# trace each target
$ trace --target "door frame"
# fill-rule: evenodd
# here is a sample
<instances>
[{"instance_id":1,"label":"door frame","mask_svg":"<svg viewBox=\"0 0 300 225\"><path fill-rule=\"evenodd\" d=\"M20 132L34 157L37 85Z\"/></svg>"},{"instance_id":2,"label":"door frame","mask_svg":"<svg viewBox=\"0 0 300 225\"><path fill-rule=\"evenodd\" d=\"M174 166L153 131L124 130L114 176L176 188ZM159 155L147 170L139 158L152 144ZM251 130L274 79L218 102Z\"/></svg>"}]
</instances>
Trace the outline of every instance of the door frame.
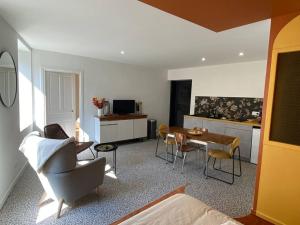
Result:
<instances>
[{"instance_id":1,"label":"door frame","mask_svg":"<svg viewBox=\"0 0 300 225\"><path fill-rule=\"evenodd\" d=\"M41 69L42 79L42 85L44 96L44 125L46 125L47 117L46 95L46 72L68 73L72 73L78 75L79 77L79 111L80 125L79 140L81 141L85 141L86 137L86 136L82 131L85 126L84 121L84 101L83 103L84 97L84 75L83 71L78 70L58 69L46 67L42 67Z\"/></svg>"},{"instance_id":2,"label":"door frame","mask_svg":"<svg viewBox=\"0 0 300 225\"><path fill-rule=\"evenodd\" d=\"M172 83L176 82L180 82L189 81L191 82L191 94L190 101L189 114L190 114L192 103L192 96L193 80L191 79L180 79L178 80L170 80L170 99L169 114L169 126L171 123L171 113L172 107L171 109L172 105Z\"/></svg>"}]
</instances>

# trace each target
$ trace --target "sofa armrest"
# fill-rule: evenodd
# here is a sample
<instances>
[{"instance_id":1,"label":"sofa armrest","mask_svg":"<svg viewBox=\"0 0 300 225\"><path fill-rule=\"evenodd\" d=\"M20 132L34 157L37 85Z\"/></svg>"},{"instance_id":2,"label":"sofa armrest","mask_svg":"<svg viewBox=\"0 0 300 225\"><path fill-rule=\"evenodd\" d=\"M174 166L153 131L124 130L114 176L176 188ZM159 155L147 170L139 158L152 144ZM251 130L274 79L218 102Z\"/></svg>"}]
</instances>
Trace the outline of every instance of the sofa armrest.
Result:
<instances>
[{"instance_id":1,"label":"sofa armrest","mask_svg":"<svg viewBox=\"0 0 300 225\"><path fill-rule=\"evenodd\" d=\"M79 174L81 170L82 171L86 171L97 170L97 169L101 170L102 167L105 168L106 162L106 158L104 157L100 158L97 158L93 160L87 161L89 162L82 164L78 164L78 162L76 166L73 171L73 172L78 171Z\"/></svg>"}]
</instances>

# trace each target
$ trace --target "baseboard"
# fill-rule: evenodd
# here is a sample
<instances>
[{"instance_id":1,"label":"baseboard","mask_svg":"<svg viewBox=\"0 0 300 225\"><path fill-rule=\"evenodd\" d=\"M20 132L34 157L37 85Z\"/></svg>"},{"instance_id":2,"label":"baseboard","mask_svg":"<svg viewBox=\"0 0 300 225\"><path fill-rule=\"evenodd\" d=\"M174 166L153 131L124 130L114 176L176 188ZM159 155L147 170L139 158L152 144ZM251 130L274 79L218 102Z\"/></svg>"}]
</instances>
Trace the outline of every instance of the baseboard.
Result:
<instances>
[{"instance_id":1,"label":"baseboard","mask_svg":"<svg viewBox=\"0 0 300 225\"><path fill-rule=\"evenodd\" d=\"M269 216L265 215L265 214L260 212L256 210L255 212L254 210L254 214L259 217L276 225L284 225L286 224Z\"/></svg>"},{"instance_id":2,"label":"baseboard","mask_svg":"<svg viewBox=\"0 0 300 225\"><path fill-rule=\"evenodd\" d=\"M14 179L9 186L8 190L7 191L3 197L0 201L0 209L2 209L2 208L5 203L5 202L10 194L13 188L17 182L19 178L20 178L24 171L28 163L27 161L22 168Z\"/></svg>"}]
</instances>

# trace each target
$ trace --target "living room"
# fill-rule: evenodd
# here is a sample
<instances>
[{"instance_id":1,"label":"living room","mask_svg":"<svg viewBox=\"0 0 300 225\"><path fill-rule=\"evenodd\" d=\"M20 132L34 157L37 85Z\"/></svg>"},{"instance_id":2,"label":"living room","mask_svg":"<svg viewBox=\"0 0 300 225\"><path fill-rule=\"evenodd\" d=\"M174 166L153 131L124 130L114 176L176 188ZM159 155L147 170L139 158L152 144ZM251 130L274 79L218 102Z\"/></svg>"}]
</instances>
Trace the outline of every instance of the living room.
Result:
<instances>
[{"instance_id":1,"label":"living room","mask_svg":"<svg viewBox=\"0 0 300 225\"><path fill-rule=\"evenodd\" d=\"M7 72L1 77L0 136L1 147L0 152L0 224L7 224L148 224L154 217L162 221L158 224L192 224L191 220L179 222L165 220L164 216L177 217L166 212L155 214L172 198L181 192L198 207L209 207L216 215L195 224L256 224L244 218L262 221L266 224L297 224L300 219L293 200L299 196L299 182L294 179L299 168L295 167L299 159L299 144L293 134L297 134L295 115L298 111L295 102L284 101L279 97L287 93L286 99L298 99L291 84L298 84L296 77L284 91L279 95L275 84L276 62L272 53L297 51L299 44L299 4L270 2L262 6L256 1L246 6L237 2L233 3L236 9L244 10L244 16L240 15L233 20L231 11L221 5L215 11L206 4L212 15L203 19L191 9L199 7L196 1L188 2L189 10L172 3L161 4L157 1L92 1L88 3L65 1L56 2L14 1L3 0L0 4L0 30L1 68L13 70L6 80ZM74 152L75 164L82 167L97 164L103 171L91 169L75 184L69 185L74 190L83 186L89 190L70 201L66 198L50 199L51 195L43 182L46 169L51 170L50 164L59 156L49 155L43 165L36 168L31 164L42 149L32 145L38 141L48 140L57 146L65 145L65 150ZM46 127L52 124L59 124L66 138L52 138ZM184 206L174 213L182 220L188 207ZM79 150L74 150L71 145L79 142L87 144ZM222 22L217 23L213 16L223 12ZM280 121L282 113L295 122ZM87 188L90 180L97 181L93 188ZM254 12L258 6L264 12L260 15ZM269 7L275 7L278 11L269 14ZM274 173L284 166L287 172ZM154 212L153 217L148 217L148 212ZM228 174L220 172L221 166ZM50 151L61 151L52 147ZM191 148L185 151L185 145Z\"/></svg>"}]
</instances>

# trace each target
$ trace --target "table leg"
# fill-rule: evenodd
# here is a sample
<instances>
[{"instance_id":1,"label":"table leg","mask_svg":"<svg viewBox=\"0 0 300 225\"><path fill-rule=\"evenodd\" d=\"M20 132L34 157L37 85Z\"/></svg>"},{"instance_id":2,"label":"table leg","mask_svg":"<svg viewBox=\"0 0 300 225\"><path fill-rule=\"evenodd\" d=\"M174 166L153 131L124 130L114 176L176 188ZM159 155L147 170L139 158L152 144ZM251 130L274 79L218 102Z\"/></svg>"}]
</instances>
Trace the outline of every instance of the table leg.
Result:
<instances>
[{"instance_id":1,"label":"table leg","mask_svg":"<svg viewBox=\"0 0 300 225\"><path fill-rule=\"evenodd\" d=\"M116 173L116 150L114 150L113 153L113 158L114 170L115 175Z\"/></svg>"}]
</instances>

